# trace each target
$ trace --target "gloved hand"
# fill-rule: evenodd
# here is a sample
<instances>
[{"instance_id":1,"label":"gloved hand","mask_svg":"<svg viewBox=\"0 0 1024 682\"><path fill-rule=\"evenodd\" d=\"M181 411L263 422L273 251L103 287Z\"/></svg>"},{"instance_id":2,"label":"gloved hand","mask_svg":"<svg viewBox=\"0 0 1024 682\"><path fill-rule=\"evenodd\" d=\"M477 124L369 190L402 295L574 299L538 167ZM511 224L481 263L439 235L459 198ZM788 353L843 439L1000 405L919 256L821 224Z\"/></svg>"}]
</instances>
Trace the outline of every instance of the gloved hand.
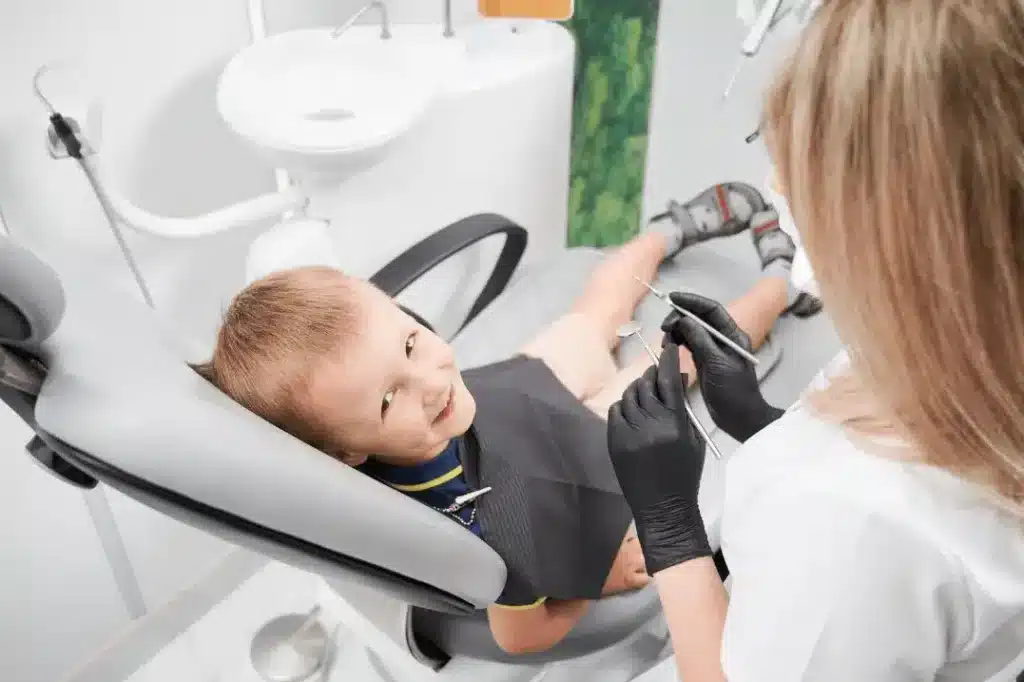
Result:
<instances>
[{"instance_id":1,"label":"gloved hand","mask_svg":"<svg viewBox=\"0 0 1024 682\"><path fill-rule=\"evenodd\" d=\"M688 418L683 404L686 379L680 372L677 346L669 342L664 348L658 366L652 366L626 389L621 400L610 407L608 418L608 445L612 463L624 495L632 511L649 575L682 562L712 554L698 506L698 494L705 454L705 443Z\"/></svg>"},{"instance_id":2,"label":"gloved hand","mask_svg":"<svg viewBox=\"0 0 1024 682\"><path fill-rule=\"evenodd\" d=\"M744 442L763 428L783 415L784 411L769 405L762 396L752 363L718 341L705 329L688 317L674 311L663 321L662 330L666 332L666 339L689 349L696 365L698 382L711 417L718 426L739 442ZM749 338L736 324L724 307L714 301L695 294L672 292L669 297L676 305L692 312L746 350L752 350Z\"/></svg>"}]
</instances>

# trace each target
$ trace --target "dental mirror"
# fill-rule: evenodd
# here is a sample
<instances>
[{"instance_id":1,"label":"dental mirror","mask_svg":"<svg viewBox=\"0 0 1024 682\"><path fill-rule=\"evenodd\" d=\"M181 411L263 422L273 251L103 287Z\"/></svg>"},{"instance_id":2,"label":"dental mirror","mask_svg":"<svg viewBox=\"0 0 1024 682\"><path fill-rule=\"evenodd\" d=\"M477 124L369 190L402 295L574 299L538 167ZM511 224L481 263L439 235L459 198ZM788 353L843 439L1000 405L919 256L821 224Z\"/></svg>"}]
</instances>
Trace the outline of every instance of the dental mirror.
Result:
<instances>
[{"instance_id":1,"label":"dental mirror","mask_svg":"<svg viewBox=\"0 0 1024 682\"><path fill-rule=\"evenodd\" d=\"M634 335L641 343L655 365L659 364L659 358L640 333L642 325L634 320L620 326L617 330L617 336L623 339ZM688 417L716 459L722 459L722 454L713 441L707 431L697 417L690 406L684 391L683 396L683 403Z\"/></svg>"}]
</instances>

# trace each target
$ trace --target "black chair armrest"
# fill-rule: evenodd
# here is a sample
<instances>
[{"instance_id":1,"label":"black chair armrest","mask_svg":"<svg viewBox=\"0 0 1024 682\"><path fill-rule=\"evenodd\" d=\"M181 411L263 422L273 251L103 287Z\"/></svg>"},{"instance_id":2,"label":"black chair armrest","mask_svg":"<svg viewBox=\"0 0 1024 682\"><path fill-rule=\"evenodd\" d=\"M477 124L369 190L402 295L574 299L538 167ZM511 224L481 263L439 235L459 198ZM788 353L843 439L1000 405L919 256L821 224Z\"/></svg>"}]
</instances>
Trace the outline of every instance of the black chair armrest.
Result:
<instances>
[{"instance_id":1,"label":"black chair armrest","mask_svg":"<svg viewBox=\"0 0 1024 682\"><path fill-rule=\"evenodd\" d=\"M501 216L494 214L477 214L458 221L425 238L398 256L369 279L373 284L394 298L414 282L439 264L472 245L490 236L500 233L505 235L505 242L492 272L459 329L463 328L490 304L504 290L516 269L527 246L528 234L524 228Z\"/></svg>"}]
</instances>

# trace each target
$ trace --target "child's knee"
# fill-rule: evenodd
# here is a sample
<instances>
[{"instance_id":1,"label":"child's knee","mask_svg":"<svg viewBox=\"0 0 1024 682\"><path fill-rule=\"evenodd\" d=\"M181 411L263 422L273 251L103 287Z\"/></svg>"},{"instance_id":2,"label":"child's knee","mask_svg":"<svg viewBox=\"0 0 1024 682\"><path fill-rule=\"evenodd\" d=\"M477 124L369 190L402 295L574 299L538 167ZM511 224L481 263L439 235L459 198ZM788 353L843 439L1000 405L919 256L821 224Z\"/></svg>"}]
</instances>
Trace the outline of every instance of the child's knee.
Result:
<instances>
[{"instance_id":1,"label":"child's knee","mask_svg":"<svg viewBox=\"0 0 1024 682\"><path fill-rule=\"evenodd\" d=\"M624 538L611 568L602 592L605 596L643 588L650 582L650 577L647 573L641 546L632 525Z\"/></svg>"},{"instance_id":2,"label":"child's knee","mask_svg":"<svg viewBox=\"0 0 1024 682\"><path fill-rule=\"evenodd\" d=\"M585 400L597 393L615 374L617 369L609 348L595 329L591 328L586 318L577 314L570 314L559 319L522 349L524 354L542 360L562 384L578 399Z\"/></svg>"}]
</instances>

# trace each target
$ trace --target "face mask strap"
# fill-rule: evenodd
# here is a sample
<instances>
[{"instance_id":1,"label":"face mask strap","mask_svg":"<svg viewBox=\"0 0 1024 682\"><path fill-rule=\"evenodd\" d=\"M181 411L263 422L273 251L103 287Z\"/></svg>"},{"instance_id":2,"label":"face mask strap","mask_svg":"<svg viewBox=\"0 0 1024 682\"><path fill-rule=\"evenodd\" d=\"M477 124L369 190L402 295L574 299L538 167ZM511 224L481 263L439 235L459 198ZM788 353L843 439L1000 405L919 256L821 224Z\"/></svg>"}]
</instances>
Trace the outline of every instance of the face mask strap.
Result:
<instances>
[{"instance_id":1,"label":"face mask strap","mask_svg":"<svg viewBox=\"0 0 1024 682\"><path fill-rule=\"evenodd\" d=\"M819 296L819 288L802 243L800 235L787 202L780 192L774 189L769 181L768 194L778 215L780 229L792 239L796 248L796 252L790 274L790 280L794 288L815 296Z\"/></svg>"}]
</instances>

